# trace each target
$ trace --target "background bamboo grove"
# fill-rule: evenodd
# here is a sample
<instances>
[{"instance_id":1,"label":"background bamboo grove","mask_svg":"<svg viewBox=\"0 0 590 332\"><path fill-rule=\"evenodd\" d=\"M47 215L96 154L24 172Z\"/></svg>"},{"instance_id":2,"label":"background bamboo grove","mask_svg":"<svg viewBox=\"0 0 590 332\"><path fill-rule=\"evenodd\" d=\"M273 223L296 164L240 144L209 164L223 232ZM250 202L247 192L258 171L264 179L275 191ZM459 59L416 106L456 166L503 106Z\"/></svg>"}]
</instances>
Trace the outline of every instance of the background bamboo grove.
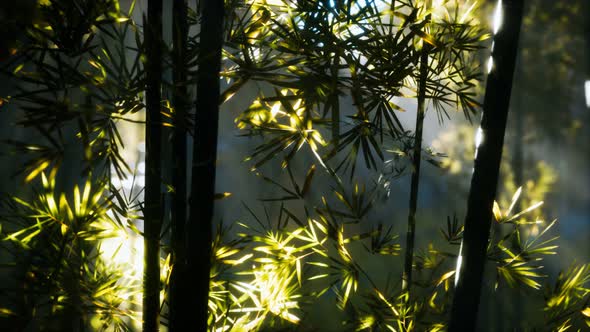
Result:
<instances>
[{"instance_id":1,"label":"background bamboo grove","mask_svg":"<svg viewBox=\"0 0 590 332\"><path fill-rule=\"evenodd\" d=\"M1 283L0 324L5 331L490 331L527 330L580 331L590 327L590 267L585 245L587 226L589 191L583 184L582 158L562 162L551 156L569 152L587 156L589 115L582 96L590 61L583 13L590 13L586 2L434 0L302 0L173 0L28 0L0 5L0 73L4 78L0 91L2 170L5 177L0 204ZM539 48L538 39L549 40Z\"/></svg>"}]
</instances>

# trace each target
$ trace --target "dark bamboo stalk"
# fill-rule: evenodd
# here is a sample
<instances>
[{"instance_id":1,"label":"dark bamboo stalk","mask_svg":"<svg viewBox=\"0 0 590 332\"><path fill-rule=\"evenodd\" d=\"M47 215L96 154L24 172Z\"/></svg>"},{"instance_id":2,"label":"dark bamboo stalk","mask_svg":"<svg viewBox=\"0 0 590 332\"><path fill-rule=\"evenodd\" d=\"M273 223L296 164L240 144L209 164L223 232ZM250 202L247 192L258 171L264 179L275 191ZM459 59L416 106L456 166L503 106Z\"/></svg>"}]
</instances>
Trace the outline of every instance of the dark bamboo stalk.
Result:
<instances>
[{"instance_id":1,"label":"dark bamboo stalk","mask_svg":"<svg viewBox=\"0 0 590 332\"><path fill-rule=\"evenodd\" d=\"M211 263L212 221L214 208L215 172L217 153L219 98L220 98L219 76L221 64L221 53L223 41L223 28L224 8L223 1L217 0L202 0L201 5L201 16L200 49L198 58L197 85L197 93L191 191L190 216L188 227L188 267L187 272L191 277L189 295L193 304L191 309L192 315L191 331L207 331L209 280Z\"/></svg>"},{"instance_id":2,"label":"dark bamboo stalk","mask_svg":"<svg viewBox=\"0 0 590 332\"><path fill-rule=\"evenodd\" d=\"M162 0L149 0L147 20L144 25L146 60L146 169L144 215L145 268L144 273L143 312L143 332L154 332L159 330L160 294L160 235L162 220L161 197L160 193L161 173L161 119L160 110L161 102L162 50L161 46L162 34Z\"/></svg>"},{"instance_id":3,"label":"dark bamboo stalk","mask_svg":"<svg viewBox=\"0 0 590 332\"><path fill-rule=\"evenodd\" d=\"M144 27L146 54L147 61L146 66L146 119L145 134L146 148L145 159L147 172L145 180L144 229L145 255L145 261L143 297L143 332L158 331L160 317L160 230L162 226L162 213L160 197L161 162L161 151L162 123L160 114L162 67L162 0L149 0L147 20Z\"/></svg>"},{"instance_id":4,"label":"dark bamboo stalk","mask_svg":"<svg viewBox=\"0 0 590 332\"><path fill-rule=\"evenodd\" d=\"M420 68L418 84L417 116L416 117L415 132L412 163L413 169L411 180L411 186L409 206L408 225L406 236L406 249L404 263L404 269L402 277L402 292L407 293L406 300L409 300L409 293L412 281L412 270L415 241L416 216L420 176L423 126L425 112L426 96L428 73L428 55L431 47L428 43L424 42L420 58ZM426 18L427 23L430 21L430 13Z\"/></svg>"},{"instance_id":5,"label":"dark bamboo stalk","mask_svg":"<svg viewBox=\"0 0 590 332\"><path fill-rule=\"evenodd\" d=\"M185 291L187 287L186 264L186 226L187 208L186 204L187 188L187 147L186 116L189 105L187 83L187 51L188 23L187 19L188 5L186 0L173 0L173 80L174 128L172 135L172 182L174 189L172 199L171 222L171 245L173 257L173 267L170 278L169 287L169 332L185 331L186 326L190 326L191 312L190 301Z\"/></svg>"},{"instance_id":6,"label":"dark bamboo stalk","mask_svg":"<svg viewBox=\"0 0 590 332\"><path fill-rule=\"evenodd\" d=\"M474 164L474 168L468 202L461 256L463 261L458 270L458 279L452 306L449 331L475 331L486 255L486 249L489 241L493 202L496 194L506 125L518 44L519 34L523 11L523 0L503 0L501 9L504 17L503 25L495 36L492 54L494 66L488 77L483 109L483 116L481 124L484 139L479 147Z\"/></svg>"}]
</instances>

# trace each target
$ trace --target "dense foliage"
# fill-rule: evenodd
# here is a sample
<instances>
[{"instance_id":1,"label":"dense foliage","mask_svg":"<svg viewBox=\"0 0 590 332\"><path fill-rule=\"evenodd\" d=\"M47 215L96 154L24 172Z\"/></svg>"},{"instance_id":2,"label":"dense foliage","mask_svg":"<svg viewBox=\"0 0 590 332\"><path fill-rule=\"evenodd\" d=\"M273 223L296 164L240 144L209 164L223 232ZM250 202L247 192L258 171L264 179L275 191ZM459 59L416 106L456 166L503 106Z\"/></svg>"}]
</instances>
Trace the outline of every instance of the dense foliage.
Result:
<instances>
[{"instance_id":1,"label":"dense foliage","mask_svg":"<svg viewBox=\"0 0 590 332\"><path fill-rule=\"evenodd\" d=\"M490 36L478 18L478 5L472 1L427 1L225 0L220 104L240 98L240 110L230 110L243 140L255 146L236 167L247 167L267 190L257 202L243 202L244 218L216 224L212 235L208 325L211 331L289 330L410 331L445 331L455 286L455 267L464 229L457 217L448 217L439 237L429 237L427 247L404 246L400 230L399 219L392 208L391 188L413 173L418 188L420 160L452 169L454 162L473 157L473 142L467 138L451 142L469 156L444 159L437 151L422 146L419 115L414 130L404 127L400 112L419 113L420 105L436 113L440 123L457 116L470 120L479 118L483 44ZM22 34L13 36L7 55L0 64L3 76L15 84L12 92L2 97L0 105L18 116L17 124L29 133L26 140L11 138L4 141L22 164L18 176L30 190L3 196L0 225L4 285L0 307L1 325L11 331L136 330L141 322L141 269L132 256L121 253L143 234L144 198L143 187L150 170L129 159L120 130L127 123L157 126L163 131L160 185L161 219L159 291L161 326L168 326L171 284L181 279L170 278L183 246L174 234L174 218L186 219L171 202L184 176L174 176L180 161L187 168L209 163L175 159L165 147L188 137L189 146L209 123L194 125L197 111L187 107L200 97L190 92L202 77L196 65L203 62L202 7L186 7L186 35L162 43L161 123L143 117L150 47L146 48L134 1L124 11L117 0L50 0L30 5L34 20L22 23ZM525 187L525 199L511 178L509 167L503 165L508 182L494 207L494 224L487 251L487 263L493 272L494 290L509 287L542 290L543 257L557 253L552 222L544 223L538 207L552 182L550 172L539 166L545 177ZM590 326L590 266L574 265L544 291L546 319L539 328L561 330ZM178 70L184 61L187 69L170 81L166 70ZM243 91L254 86L257 96L250 100ZM220 206L224 201L231 193L215 194ZM421 229L421 219L414 218L415 228ZM191 203L181 196L179 205Z\"/></svg>"}]
</instances>

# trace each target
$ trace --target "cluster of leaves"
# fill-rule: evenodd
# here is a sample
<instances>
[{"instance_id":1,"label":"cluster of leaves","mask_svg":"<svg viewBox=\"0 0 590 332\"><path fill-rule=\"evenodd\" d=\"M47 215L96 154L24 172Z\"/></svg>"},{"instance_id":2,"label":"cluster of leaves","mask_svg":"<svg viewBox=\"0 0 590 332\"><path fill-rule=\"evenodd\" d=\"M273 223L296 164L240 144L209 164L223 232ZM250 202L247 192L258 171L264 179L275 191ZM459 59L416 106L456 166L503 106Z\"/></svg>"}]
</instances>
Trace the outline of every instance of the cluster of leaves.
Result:
<instances>
[{"instance_id":1,"label":"cluster of leaves","mask_svg":"<svg viewBox=\"0 0 590 332\"><path fill-rule=\"evenodd\" d=\"M11 140L4 142L13 145L15 153L31 156L22 169L26 182L30 182L46 169L59 166L64 159L68 144L74 142L82 146L86 173L92 168L95 174L101 174L101 170L110 170L111 165L120 175L129 170L121 155L120 148L122 144L116 123L128 114L138 112L143 106L141 96L143 77L139 52L128 47L126 40L132 36L139 37L136 27L130 17L133 6L128 14L122 14L116 0L92 1L54 1L39 5L40 21L25 27L27 34L26 39L14 48L13 55L1 66L2 74L17 83L15 92L4 99L23 112L17 124L36 133L38 143L29 140L25 142Z\"/></svg>"},{"instance_id":2,"label":"cluster of leaves","mask_svg":"<svg viewBox=\"0 0 590 332\"><path fill-rule=\"evenodd\" d=\"M477 109L476 86L480 73L475 56L486 33L469 17L473 7L447 2L440 8L426 10L418 4L397 0L390 8L377 1L356 2L302 1L250 1L246 7L234 11L224 54L228 61L222 74L230 83L221 100L227 101L249 82L254 81L263 90L250 107L236 118L237 126L248 136L259 136L263 141L245 161L253 161L252 171L279 190L277 196L261 199L266 202L282 202L278 216L268 217L278 219L278 226L265 225L252 213L263 229L256 235L242 234L239 252L242 258L231 261L255 266L238 274L249 276L248 281L230 282L222 289L231 301L216 302L216 308L240 314L218 329L229 330L250 322L249 328L300 322L298 311L321 295L334 293L339 308L348 314L347 327L355 331L376 329L403 331L428 329L434 331L444 329L452 288L454 252L462 237L462 229L455 217L442 234L454 250L438 250L433 243L423 252L416 253L414 268L418 276L414 282L412 294L402 293L394 287L379 285L355 257L365 249L368 254L397 255L401 249L390 229L385 230L381 222L373 230L362 232L373 216L375 199L390 185L391 175L398 176L405 170L401 159L409 155L412 135L403 128L395 112L406 110L398 104L403 98L416 98L418 58L424 43L432 46L428 61L427 96L442 122L449 108L462 109L468 119ZM543 238L555 223L542 227L532 196L520 205L531 207L511 214L521 194L518 189L506 211L494 208L502 236L492 236L487 257L496 266L497 287L524 285L539 290L543 255L555 254L554 238ZM391 169L381 175L369 191L362 185L345 185L339 176L348 173L353 180L360 155L367 169ZM304 146L310 149L311 165L303 181L295 181L292 162ZM334 197L310 192L316 168L326 170L328 181L332 181ZM288 175L286 182L263 175L260 167L277 159ZM545 194L554 177L547 175L538 185L526 185L534 196ZM352 107L343 107L343 96L351 96ZM265 295L272 294L280 303L267 302ZM264 293L270 282L277 288ZM431 22L426 20L428 14L436 16ZM395 157L385 161L387 151ZM531 214L532 222L523 218Z\"/></svg>"},{"instance_id":3,"label":"cluster of leaves","mask_svg":"<svg viewBox=\"0 0 590 332\"><path fill-rule=\"evenodd\" d=\"M101 243L103 239L120 238L125 229L120 220L111 217L112 201L105 192L105 184L91 184L90 177L82 189L75 185L72 196L55 191L55 172L48 178L42 172L42 189L36 192L32 201L14 197L3 203L4 212L1 235L3 249L11 255L10 266L14 266L12 286L2 290L9 302L3 303L2 314L10 318L9 329L19 330L30 329L42 331L60 330L66 326L76 326L83 327L92 325L99 330L110 328L117 330L129 330L130 319L136 316L131 307L134 296L139 290L140 280L132 277L125 271L129 266L115 264L113 258L104 258Z\"/></svg>"},{"instance_id":4,"label":"cluster of leaves","mask_svg":"<svg viewBox=\"0 0 590 332\"><path fill-rule=\"evenodd\" d=\"M358 259L367 255L397 256L402 248L391 228L385 229L382 224L366 232L359 232L359 227L368 220L362 211L367 211L375 197L368 197L366 192L357 186L350 192L334 190L335 202L321 196L321 206L313 206L314 212L305 212L306 218L300 219L282 203L276 216L264 208L265 221L258 218L255 212L246 207L258 228L240 222L245 231L239 233L239 239L224 243L220 234L215 242L216 268L212 273L212 296L210 302L212 331L235 331L273 327L287 327L291 324L302 324L302 328L314 328L305 318L309 314L306 310L328 293L335 294L337 306L348 315L343 328L356 331L371 330L409 331L416 330L443 331L452 296L456 246L461 242L463 229L456 218L448 220L447 228L440 231L451 249L447 250L444 245L431 243L425 251L416 253L415 266L416 276L411 302L398 285L376 281L373 273ZM554 254L557 247L554 243L556 237L544 239L555 222L544 228L538 236L526 236L526 229L538 223L526 221L541 204L537 204L517 213L512 212L520 195L520 190L515 193L512 205L503 211L496 203L494 211L499 225L512 228L504 238L493 238L488 249L488 259L496 267L496 288L505 284L511 287L524 285L538 290L541 286L539 280L543 277L540 264L544 256ZM571 290L555 290L549 303L563 304L566 296L580 306L586 291L580 286L567 286ZM565 314L563 308L550 308Z\"/></svg>"},{"instance_id":5,"label":"cluster of leaves","mask_svg":"<svg viewBox=\"0 0 590 332\"><path fill-rule=\"evenodd\" d=\"M254 265L253 269L241 270L238 275L250 276L246 282L229 279L213 281L214 294L226 294L225 303L220 296L214 304L212 322L222 322L212 329L223 330L253 328L300 322L298 312L324 294L334 294L338 308L349 315L345 325L352 330L384 329L406 331L418 329L439 330L443 328L450 288L451 264L446 259L448 255L431 247L426 252L417 254L416 294L401 293L401 288L381 285L355 257L360 254L395 256L402 250L391 227L380 221L373 227L375 199L388 195L388 182L406 169L403 160L412 148L412 135L404 129L396 112L406 111L399 101L416 98L420 56L423 45L430 44L427 79L427 96L442 121L450 107L462 110L468 117L476 111L475 87L479 78L479 72L473 58L486 34L480 26L470 19L472 7L466 10L456 2L444 2L441 7L430 10L421 3L397 1L392 4L378 1L249 1L246 6L236 8L230 16L223 74L230 83L220 101L226 101L250 81L261 87L260 96L235 119L238 127L249 137L259 136L263 141L246 160L252 162L252 171L278 190L276 197L262 198L269 203L281 201L278 215L266 216L279 222L265 225L252 213L263 229L253 235L246 232L240 239L240 258L232 261ZM368 190L364 184L347 185L340 178L348 174L352 180L359 169L372 169L382 173ZM296 181L294 161L305 146L313 159L302 182ZM260 169L278 159L288 175L287 182L267 177ZM312 193L310 187L319 183L318 177L333 183L333 196ZM220 319L224 312L236 313L229 321ZM342 103L350 95L352 104ZM316 169L326 171L315 177ZM436 19L429 18L436 9ZM363 168L359 167L359 159L364 161ZM394 156L386 161L386 153Z\"/></svg>"},{"instance_id":6,"label":"cluster of leaves","mask_svg":"<svg viewBox=\"0 0 590 332\"><path fill-rule=\"evenodd\" d=\"M546 288L545 295L546 304L544 309L547 313L546 319L549 327L557 331L566 331L573 327L590 326L590 265L586 264L584 265L574 265L568 270L560 273L554 285Z\"/></svg>"},{"instance_id":7,"label":"cluster of leaves","mask_svg":"<svg viewBox=\"0 0 590 332\"><path fill-rule=\"evenodd\" d=\"M223 75L232 81L224 96L224 100L231 96L249 80L274 89L269 97L262 94L237 120L239 127L248 129L247 135L263 135L268 139L258 147L251 157L256 159L255 168L285 151L283 167L303 146L308 145L317 157L325 161L336 160L334 168L354 175L360 154L368 169L380 169L385 158L384 153L398 146L399 141L408 136L396 113L407 110L399 104L401 100L416 97L419 55L423 44L430 44L427 81L427 97L441 118L448 117L447 111L449 107L463 110L468 117L476 111L475 87L480 77L474 56L481 43L487 36L479 25L470 20L470 11L462 11L458 3L441 5L443 13L438 19L426 20L431 11L421 5L398 0L391 9L386 3L377 1L334 3L323 1L274 1L269 3L253 1L250 6L240 11L231 30L225 54L233 64L227 65ZM343 108L340 101L344 95L351 96L353 104ZM331 141L325 140L328 128L331 134Z\"/></svg>"},{"instance_id":8,"label":"cluster of leaves","mask_svg":"<svg viewBox=\"0 0 590 332\"><path fill-rule=\"evenodd\" d=\"M547 314L546 322L551 330L564 331L570 328L584 326L584 313L587 297L587 273L585 265L573 265L568 271L562 271L553 285L547 284L542 286L543 269L542 256L557 254L556 237L545 238L549 229L555 225L555 221L546 224L542 217L542 202L556 181L555 171L543 161L538 162L535 169L525 169L526 181L523 188L516 188L509 158L503 158L501 172L503 179L503 189L499 197L499 203L494 206L495 223L491 241L488 247L488 259L495 264L496 289L504 284L513 287L524 285L535 290L543 289ZM446 153L448 157L441 160L441 166L450 173L465 177L468 173L465 160L469 160L473 157L474 149L473 129L465 125L461 125L444 134L433 143L433 148ZM518 206L526 207L523 212L514 212ZM449 231L444 237L450 240L453 232ZM464 146L456 145L456 141L467 142ZM510 206L504 212L499 206ZM511 197L507 194L511 192L514 193ZM456 228L449 223L449 228Z\"/></svg>"},{"instance_id":9,"label":"cluster of leaves","mask_svg":"<svg viewBox=\"0 0 590 332\"><path fill-rule=\"evenodd\" d=\"M537 282L535 278L539 278L543 276L539 271L543 268L540 264L544 255L551 255L556 254L557 245L553 242L558 238L556 236L545 240L544 236L547 232L556 222L556 219L548 225L537 235L526 234L522 228L526 225L536 225L544 223L540 219L528 220L525 218L526 214L533 214L530 212L542 205L542 201L534 204L519 212L515 213L512 212L517 203L521 193L521 188L519 188L514 195L511 203L508 209L503 212L496 203L493 210L495 219L501 226L508 225L512 228L504 236L496 241L491 241L488 251L488 258L497 263L496 267L498 275L496 286L497 287L501 277L508 285L513 287L519 283L540 290L541 284ZM495 228L501 235L503 230L500 228Z\"/></svg>"},{"instance_id":10,"label":"cluster of leaves","mask_svg":"<svg viewBox=\"0 0 590 332\"><path fill-rule=\"evenodd\" d=\"M11 256L2 258L7 265L11 285L4 290L11 302L3 303L2 314L9 329L51 331L70 329L131 330L137 316L137 295L140 291L140 274L130 273L133 269L129 262L122 262L117 256L137 218L128 213L132 199L126 199L110 181L113 176L123 177L131 171L122 155L123 143L117 124L142 109L143 69L140 55L141 42L137 27L131 18L134 2L127 13L122 11L117 0L70 0L66 1L36 1L31 9L34 20L23 21L19 27L23 35L11 44L10 54L0 65L0 74L15 84L11 96L2 96L3 108L18 108L17 125L27 130L27 141L11 139L2 142L9 145L13 155L27 158L17 174L33 187L41 177L42 188L26 197L9 197L2 203L2 245ZM55 184L65 184L70 173L82 173L83 189L73 186L73 195L60 194ZM58 171L64 163L68 171ZM130 46L134 38L137 47Z\"/></svg>"}]
</instances>

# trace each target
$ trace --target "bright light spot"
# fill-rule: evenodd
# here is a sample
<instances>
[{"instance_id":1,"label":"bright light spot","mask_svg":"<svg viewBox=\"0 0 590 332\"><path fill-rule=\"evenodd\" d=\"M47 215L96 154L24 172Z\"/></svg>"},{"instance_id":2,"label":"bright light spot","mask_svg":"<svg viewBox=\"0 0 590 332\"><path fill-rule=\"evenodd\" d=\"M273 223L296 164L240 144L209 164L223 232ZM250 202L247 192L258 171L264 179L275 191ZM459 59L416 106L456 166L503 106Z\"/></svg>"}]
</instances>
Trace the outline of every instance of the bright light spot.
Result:
<instances>
[{"instance_id":1,"label":"bright light spot","mask_svg":"<svg viewBox=\"0 0 590 332\"><path fill-rule=\"evenodd\" d=\"M271 110L271 114L273 118L277 116L275 115L279 112L281 104L280 102L276 102L272 107Z\"/></svg>"},{"instance_id":2,"label":"bright light spot","mask_svg":"<svg viewBox=\"0 0 590 332\"><path fill-rule=\"evenodd\" d=\"M127 190L131 190L133 186L133 179L131 178L125 178L121 183L123 189Z\"/></svg>"},{"instance_id":3,"label":"bright light spot","mask_svg":"<svg viewBox=\"0 0 590 332\"><path fill-rule=\"evenodd\" d=\"M287 271L275 267L271 264L267 264L257 271L254 270L255 280L254 284L257 286L260 293L259 300L269 311L293 323L298 323L300 319L287 310L299 307L297 301L292 301L293 295L290 286L295 275L284 273Z\"/></svg>"},{"instance_id":4,"label":"bright light spot","mask_svg":"<svg viewBox=\"0 0 590 332\"><path fill-rule=\"evenodd\" d=\"M463 241L461 241L460 249L459 254L457 258L456 270L455 275L455 288L458 284L460 273L460 271L462 263L462 255Z\"/></svg>"},{"instance_id":5,"label":"bright light spot","mask_svg":"<svg viewBox=\"0 0 590 332\"><path fill-rule=\"evenodd\" d=\"M135 186L142 188L145 186L145 176L141 175L137 175L135 179Z\"/></svg>"},{"instance_id":6,"label":"bright light spot","mask_svg":"<svg viewBox=\"0 0 590 332\"><path fill-rule=\"evenodd\" d=\"M143 239L136 234L103 221L96 226L113 231L108 238L102 239L98 247L99 255L102 260L118 269L125 271L124 277L116 282L124 285L140 285L142 280L143 270L144 244ZM132 301L121 303L121 309L125 310L129 310L132 325L136 328L139 328L141 320L141 308L133 308L133 303L141 303L141 299L142 295L140 289L130 292L120 292L116 295L125 301ZM112 218L114 213L112 210L107 212Z\"/></svg>"},{"instance_id":7,"label":"bright light spot","mask_svg":"<svg viewBox=\"0 0 590 332\"><path fill-rule=\"evenodd\" d=\"M590 109L590 80L586 80L584 85L585 95L586 104Z\"/></svg>"},{"instance_id":8,"label":"bright light spot","mask_svg":"<svg viewBox=\"0 0 590 332\"><path fill-rule=\"evenodd\" d=\"M502 4L502 0L499 0L494 14L494 20L493 18L494 25L493 30L494 34L497 34L503 22Z\"/></svg>"},{"instance_id":9,"label":"bright light spot","mask_svg":"<svg viewBox=\"0 0 590 332\"><path fill-rule=\"evenodd\" d=\"M491 55L490 57L487 64L487 72L488 74L492 71L493 67L493 58Z\"/></svg>"},{"instance_id":10,"label":"bright light spot","mask_svg":"<svg viewBox=\"0 0 590 332\"><path fill-rule=\"evenodd\" d=\"M226 96L224 101L223 101L224 103L230 100L235 94L236 93L231 93Z\"/></svg>"},{"instance_id":11,"label":"bright light spot","mask_svg":"<svg viewBox=\"0 0 590 332\"><path fill-rule=\"evenodd\" d=\"M137 170L139 174L145 174L145 166L146 166L145 162L141 161L143 162L139 162Z\"/></svg>"},{"instance_id":12,"label":"bright light spot","mask_svg":"<svg viewBox=\"0 0 590 332\"><path fill-rule=\"evenodd\" d=\"M122 230L121 231L117 231L116 236L103 239L100 243L101 256L108 261L120 266L127 267L129 272L134 276L138 277L142 275L143 271L143 254L144 248L142 239L132 234L128 234ZM112 229L112 226L106 226Z\"/></svg>"},{"instance_id":13,"label":"bright light spot","mask_svg":"<svg viewBox=\"0 0 590 332\"><path fill-rule=\"evenodd\" d=\"M484 138L484 134L482 128L480 127L479 126L476 132L475 141L475 147L478 148L481 144L482 143Z\"/></svg>"},{"instance_id":14,"label":"bright light spot","mask_svg":"<svg viewBox=\"0 0 590 332\"><path fill-rule=\"evenodd\" d=\"M445 5L445 1L441 0L434 0L433 4L432 2L432 7L435 8L443 7Z\"/></svg>"},{"instance_id":15,"label":"bright light spot","mask_svg":"<svg viewBox=\"0 0 590 332\"><path fill-rule=\"evenodd\" d=\"M298 99L293 106L293 109L301 111L302 109L302 99ZM300 113L299 111L297 115L300 115Z\"/></svg>"},{"instance_id":16,"label":"bright light spot","mask_svg":"<svg viewBox=\"0 0 590 332\"><path fill-rule=\"evenodd\" d=\"M466 10L458 22L458 23L462 23L466 22L468 18L472 15L473 9L476 7L477 3L478 2L473 2L469 8L470 9Z\"/></svg>"},{"instance_id":17,"label":"bright light spot","mask_svg":"<svg viewBox=\"0 0 590 332\"><path fill-rule=\"evenodd\" d=\"M261 53L260 48L254 48L252 52L252 56L254 59L259 61L261 58Z\"/></svg>"},{"instance_id":18,"label":"bright light spot","mask_svg":"<svg viewBox=\"0 0 590 332\"><path fill-rule=\"evenodd\" d=\"M141 142L137 143L137 150L140 152L144 153L146 151L146 147L145 142Z\"/></svg>"},{"instance_id":19,"label":"bright light spot","mask_svg":"<svg viewBox=\"0 0 590 332\"><path fill-rule=\"evenodd\" d=\"M111 178L111 184L112 184L114 188L120 188L122 184L120 179L116 176L115 176Z\"/></svg>"}]
</instances>

